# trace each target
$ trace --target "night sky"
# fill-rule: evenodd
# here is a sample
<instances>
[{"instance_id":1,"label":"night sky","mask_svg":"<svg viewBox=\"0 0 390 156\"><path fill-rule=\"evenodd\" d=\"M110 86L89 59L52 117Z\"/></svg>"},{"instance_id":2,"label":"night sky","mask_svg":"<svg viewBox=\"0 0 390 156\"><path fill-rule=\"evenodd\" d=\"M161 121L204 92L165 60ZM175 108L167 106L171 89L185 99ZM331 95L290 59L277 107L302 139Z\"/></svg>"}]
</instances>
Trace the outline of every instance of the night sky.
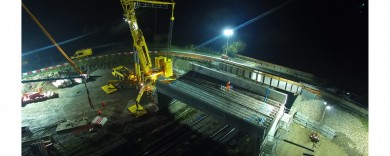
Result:
<instances>
[{"instance_id":1,"label":"night sky","mask_svg":"<svg viewBox=\"0 0 390 156\"><path fill-rule=\"evenodd\" d=\"M368 92L368 5L367 0L296 0L273 13L262 18L240 29L231 37L230 41L242 40L247 44L247 48L241 54L272 63L314 74L319 77L329 81L336 86L352 92L360 96L367 96ZM85 37L63 45L62 47L70 56L75 50L92 47L98 47L105 44L123 42L132 42L128 27L122 18L123 12L119 0L47 0L29 1L23 0L23 2L48 30L58 43L81 35L90 34ZM284 3L287 0L185 0L176 0L175 19L172 45L185 46L189 44L199 45L221 34L225 27L235 27ZM168 33L170 10L141 8L137 12L138 22L146 37L147 42L152 42L155 34L162 35ZM24 10L22 10L22 53L51 45L51 43ZM22 58L22 62L28 58L40 59L50 57L59 57L56 48L47 49ZM223 38L206 46L219 52L227 39Z\"/></svg>"}]
</instances>

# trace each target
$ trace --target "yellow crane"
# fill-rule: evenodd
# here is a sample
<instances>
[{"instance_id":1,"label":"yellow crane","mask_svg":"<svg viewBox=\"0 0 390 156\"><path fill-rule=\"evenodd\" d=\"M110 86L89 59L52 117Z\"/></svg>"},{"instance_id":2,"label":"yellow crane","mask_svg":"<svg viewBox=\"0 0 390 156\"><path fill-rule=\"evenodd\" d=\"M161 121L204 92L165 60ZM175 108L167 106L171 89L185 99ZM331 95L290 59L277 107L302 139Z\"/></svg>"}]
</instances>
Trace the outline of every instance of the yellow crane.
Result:
<instances>
[{"instance_id":1,"label":"yellow crane","mask_svg":"<svg viewBox=\"0 0 390 156\"><path fill-rule=\"evenodd\" d=\"M129 71L126 67L120 66L113 68L112 74L121 80L110 80L107 85L100 87L108 94L109 94L118 90L113 84L123 83L132 84L139 88L139 92L135 100L135 104L128 107L129 112L135 116L139 116L143 115L147 113L144 109L139 103L144 92L153 92L155 88L154 84L158 76L163 75L166 77L170 77L173 76L173 64L171 60L161 56L155 58L155 68L152 68L152 64L151 59L148 52L148 48L143 34L141 30L138 25L135 10L140 7L168 8L166 7L171 6L172 12L170 20L171 20L171 25L169 33L171 37L172 31L172 27L174 19L174 15L173 17L175 2L167 2L147 0L120 0L122 7L124 11L124 17L126 22L128 22L132 37L133 41L135 67L134 65L135 74Z\"/></svg>"}]
</instances>

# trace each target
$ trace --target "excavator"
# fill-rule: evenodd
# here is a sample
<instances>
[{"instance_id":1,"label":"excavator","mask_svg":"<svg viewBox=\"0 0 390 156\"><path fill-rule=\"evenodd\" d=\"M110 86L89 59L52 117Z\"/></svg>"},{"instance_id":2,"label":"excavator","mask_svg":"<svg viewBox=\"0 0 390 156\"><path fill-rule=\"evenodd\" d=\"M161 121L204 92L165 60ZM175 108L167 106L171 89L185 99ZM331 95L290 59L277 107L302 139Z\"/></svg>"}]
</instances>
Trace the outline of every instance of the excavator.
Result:
<instances>
[{"instance_id":1,"label":"excavator","mask_svg":"<svg viewBox=\"0 0 390 156\"><path fill-rule=\"evenodd\" d=\"M100 87L108 94L118 91L118 84L125 84L135 86L136 89L139 89L139 92L136 98L135 103L128 107L128 111L133 115L137 117L141 116L147 113L147 112L139 103L145 91L151 96L155 91L155 82L159 76L163 76L169 81L175 80L172 78L173 74L173 64L171 60L163 56L155 57L155 67L153 68L147 45L143 34L137 23L137 20L135 10L140 7L166 8L171 6L172 10L170 21L169 37L168 42L168 47L169 46L172 34L172 30L174 18L173 16L175 3L173 2L167 2L147 0L120 0L122 7L124 11L124 18L126 22L128 22L131 34L133 40L134 58L135 65L134 66L135 73L123 66L120 66L113 68L112 74L120 80L109 80L107 85Z\"/></svg>"}]
</instances>

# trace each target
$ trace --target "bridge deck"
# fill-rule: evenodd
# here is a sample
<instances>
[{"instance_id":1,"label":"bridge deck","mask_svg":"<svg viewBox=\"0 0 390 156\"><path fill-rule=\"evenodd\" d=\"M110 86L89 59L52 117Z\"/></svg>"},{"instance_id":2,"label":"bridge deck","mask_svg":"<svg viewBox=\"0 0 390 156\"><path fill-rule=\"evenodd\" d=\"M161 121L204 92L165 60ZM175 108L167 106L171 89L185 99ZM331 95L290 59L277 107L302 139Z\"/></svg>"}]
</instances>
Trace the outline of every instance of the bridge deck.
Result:
<instances>
[{"instance_id":1,"label":"bridge deck","mask_svg":"<svg viewBox=\"0 0 390 156\"><path fill-rule=\"evenodd\" d=\"M281 106L281 103L267 98L266 102L258 100L263 98L255 98L236 91L241 89L236 87L232 90L226 91L220 88L226 84L226 82L192 71L191 71L186 74L174 82L168 85L174 92L173 98L179 98L184 96L192 98L186 103L195 107L202 104L201 108L206 108L211 111L216 110L223 112L227 115L237 119L236 121L243 121L248 123L255 127L262 129L266 129L272 122Z\"/></svg>"}]
</instances>

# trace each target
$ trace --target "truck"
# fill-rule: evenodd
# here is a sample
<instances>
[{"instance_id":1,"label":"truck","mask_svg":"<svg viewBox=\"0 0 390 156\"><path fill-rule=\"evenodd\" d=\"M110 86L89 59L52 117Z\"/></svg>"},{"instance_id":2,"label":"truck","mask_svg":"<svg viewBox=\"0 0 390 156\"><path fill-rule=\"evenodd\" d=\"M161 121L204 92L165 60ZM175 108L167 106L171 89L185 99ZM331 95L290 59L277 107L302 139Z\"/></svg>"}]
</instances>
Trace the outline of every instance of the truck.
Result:
<instances>
[{"instance_id":1,"label":"truck","mask_svg":"<svg viewBox=\"0 0 390 156\"><path fill-rule=\"evenodd\" d=\"M71 56L72 61L74 59L80 59L85 57L90 56L93 54L92 51L92 49L90 48L86 49L77 50L73 56Z\"/></svg>"},{"instance_id":2,"label":"truck","mask_svg":"<svg viewBox=\"0 0 390 156\"><path fill-rule=\"evenodd\" d=\"M222 53L221 58L224 59L228 60L229 59L228 55L224 54L223 55Z\"/></svg>"}]
</instances>

